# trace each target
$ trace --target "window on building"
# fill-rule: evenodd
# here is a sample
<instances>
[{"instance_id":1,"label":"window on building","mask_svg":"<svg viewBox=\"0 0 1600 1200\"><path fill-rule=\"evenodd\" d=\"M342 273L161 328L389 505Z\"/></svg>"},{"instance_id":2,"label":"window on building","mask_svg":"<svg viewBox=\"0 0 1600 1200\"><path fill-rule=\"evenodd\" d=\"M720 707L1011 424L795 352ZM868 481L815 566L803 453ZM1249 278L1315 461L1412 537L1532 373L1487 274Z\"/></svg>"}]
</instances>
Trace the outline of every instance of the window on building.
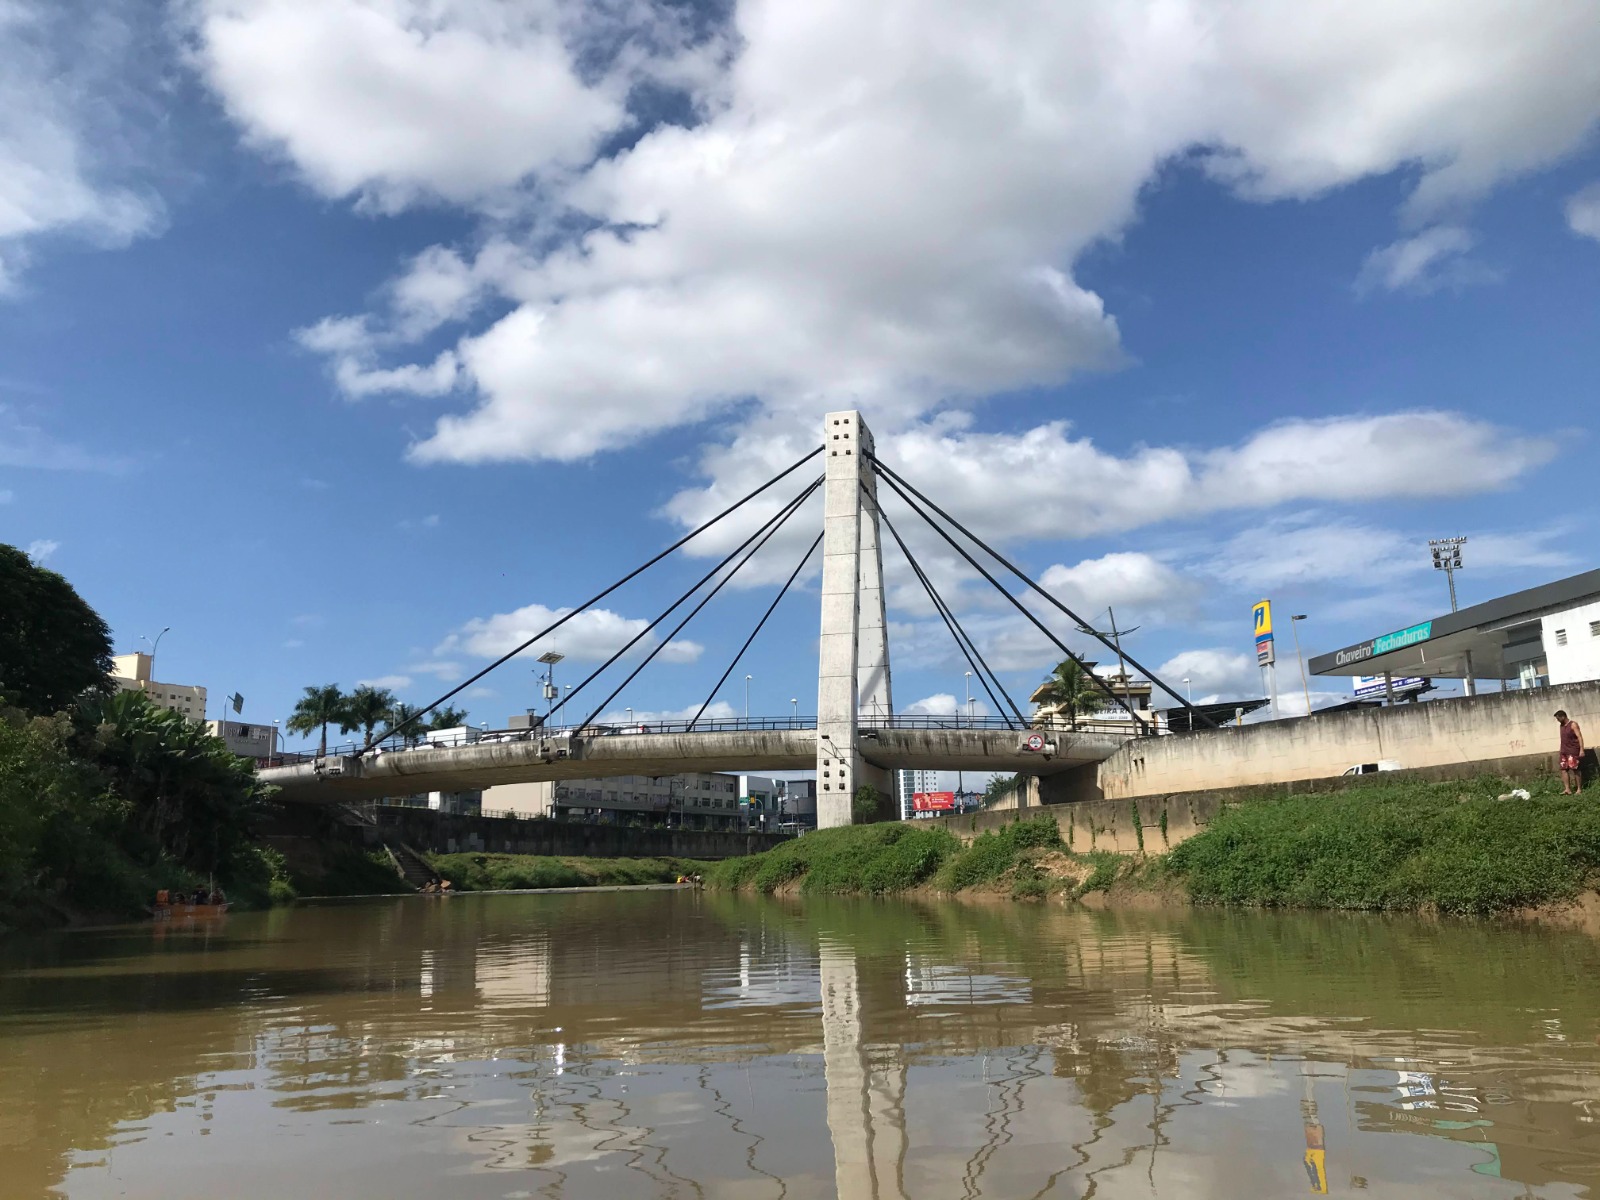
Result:
<instances>
[{"instance_id":1,"label":"window on building","mask_svg":"<svg viewBox=\"0 0 1600 1200\"><path fill-rule=\"evenodd\" d=\"M1600 637L1600 619L1589 623L1590 637Z\"/></svg>"},{"instance_id":2,"label":"window on building","mask_svg":"<svg viewBox=\"0 0 1600 1200\"><path fill-rule=\"evenodd\" d=\"M1557 629L1555 632L1555 638L1557 646L1566 646L1568 643L1568 637L1566 629Z\"/></svg>"}]
</instances>

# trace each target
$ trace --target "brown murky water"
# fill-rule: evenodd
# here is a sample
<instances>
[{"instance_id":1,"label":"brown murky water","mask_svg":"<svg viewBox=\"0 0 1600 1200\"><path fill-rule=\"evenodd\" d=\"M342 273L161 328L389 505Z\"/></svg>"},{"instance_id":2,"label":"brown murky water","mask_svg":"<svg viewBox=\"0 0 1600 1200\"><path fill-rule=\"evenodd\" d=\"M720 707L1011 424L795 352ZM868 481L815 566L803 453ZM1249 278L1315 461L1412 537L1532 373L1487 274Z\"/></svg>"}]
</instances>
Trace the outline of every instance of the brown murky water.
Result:
<instances>
[{"instance_id":1,"label":"brown murky water","mask_svg":"<svg viewBox=\"0 0 1600 1200\"><path fill-rule=\"evenodd\" d=\"M635 1198L1239 1197L1311 1194L1481 1197L1588 1197L1600 1176L1600 944L1582 935L1351 916L1244 913L1098 914L1041 907L777 902L663 892L566 896L407 898L231 916L216 930L126 928L0 946L0 1196L95 1198Z\"/></svg>"}]
</instances>

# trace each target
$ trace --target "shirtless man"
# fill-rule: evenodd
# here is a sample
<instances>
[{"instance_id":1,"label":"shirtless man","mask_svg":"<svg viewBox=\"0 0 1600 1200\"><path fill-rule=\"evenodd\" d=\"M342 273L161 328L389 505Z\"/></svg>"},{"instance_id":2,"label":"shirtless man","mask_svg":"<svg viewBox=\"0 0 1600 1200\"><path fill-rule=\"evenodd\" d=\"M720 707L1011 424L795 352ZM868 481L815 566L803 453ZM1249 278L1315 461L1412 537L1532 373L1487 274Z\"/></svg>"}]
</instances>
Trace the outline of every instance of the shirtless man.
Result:
<instances>
[{"instance_id":1,"label":"shirtless man","mask_svg":"<svg viewBox=\"0 0 1600 1200\"><path fill-rule=\"evenodd\" d=\"M1581 730L1577 723L1569 718L1565 710L1559 710L1554 714L1559 726L1559 767L1563 782L1563 795L1573 795L1581 792L1581 764L1584 748Z\"/></svg>"}]
</instances>

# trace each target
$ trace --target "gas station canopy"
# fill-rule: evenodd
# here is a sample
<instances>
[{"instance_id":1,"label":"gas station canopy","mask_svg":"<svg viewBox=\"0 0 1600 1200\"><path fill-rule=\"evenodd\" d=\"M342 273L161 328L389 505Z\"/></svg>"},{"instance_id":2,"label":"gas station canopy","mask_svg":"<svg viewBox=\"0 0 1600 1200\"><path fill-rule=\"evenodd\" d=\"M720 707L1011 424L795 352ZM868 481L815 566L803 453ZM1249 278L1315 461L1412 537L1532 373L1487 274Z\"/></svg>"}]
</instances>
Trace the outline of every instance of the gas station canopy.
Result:
<instances>
[{"instance_id":1,"label":"gas station canopy","mask_svg":"<svg viewBox=\"0 0 1600 1200\"><path fill-rule=\"evenodd\" d=\"M1527 676L1524 668L1543 661L1542 618L1600 599L1600 569L1518 592L1401 628L1309 660L1310 671L1318 676L1365 676L1389 674L1396 678L1411 676L1515 680Z\"/></svg>"}]
</instances>

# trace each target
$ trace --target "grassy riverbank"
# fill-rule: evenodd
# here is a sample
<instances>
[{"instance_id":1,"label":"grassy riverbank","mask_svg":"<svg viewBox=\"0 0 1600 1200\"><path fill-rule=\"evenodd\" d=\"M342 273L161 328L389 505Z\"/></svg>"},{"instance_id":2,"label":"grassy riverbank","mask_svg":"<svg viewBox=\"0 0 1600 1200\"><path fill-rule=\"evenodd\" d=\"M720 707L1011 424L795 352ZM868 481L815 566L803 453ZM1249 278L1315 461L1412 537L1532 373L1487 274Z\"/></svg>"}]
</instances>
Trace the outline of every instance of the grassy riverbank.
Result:
<instances>
[{"instance_id":1,"label":"grassy riverbank","mask_svg":"<svg viewBox=\"0 0 1600 1200\"><path fill-rule=\"evenodd\" d=\"M1053 815L1041 815L987 834L964 846L945 830L890 824L821 831L759 855L718 864L706 876L711 887L810 894L883 894L916 891L1005 894L1019 899L1076 898L1107 892L1111 901L1145 902L1152 893L1177 902L1278 907L1438 912L1485 915L1567 901L1600 879L1600 794L1563 798L1553 782L1534 786L1531 800L1498 800L1511 786L1494 777L1465 782L1378 781L1343 792L1251 802L1223 811L1206 830L1163 855L1136 857L1066 853Z\"/></svg>"},{"instance_id":2,"label":"grassy riverbank","mask_svg":"<svg viewBox=\"0 0 1600 1200\"><path fill-rule=\"evenodd\" d=\"M616 858L548 857L504 854L460 853L427 856L434 869L451 882L452 888L464 891L600 886L616 886L671 882L683 875L704 874L711 865L697 860L674 858Z\"/></svg>"}]
</instances>

